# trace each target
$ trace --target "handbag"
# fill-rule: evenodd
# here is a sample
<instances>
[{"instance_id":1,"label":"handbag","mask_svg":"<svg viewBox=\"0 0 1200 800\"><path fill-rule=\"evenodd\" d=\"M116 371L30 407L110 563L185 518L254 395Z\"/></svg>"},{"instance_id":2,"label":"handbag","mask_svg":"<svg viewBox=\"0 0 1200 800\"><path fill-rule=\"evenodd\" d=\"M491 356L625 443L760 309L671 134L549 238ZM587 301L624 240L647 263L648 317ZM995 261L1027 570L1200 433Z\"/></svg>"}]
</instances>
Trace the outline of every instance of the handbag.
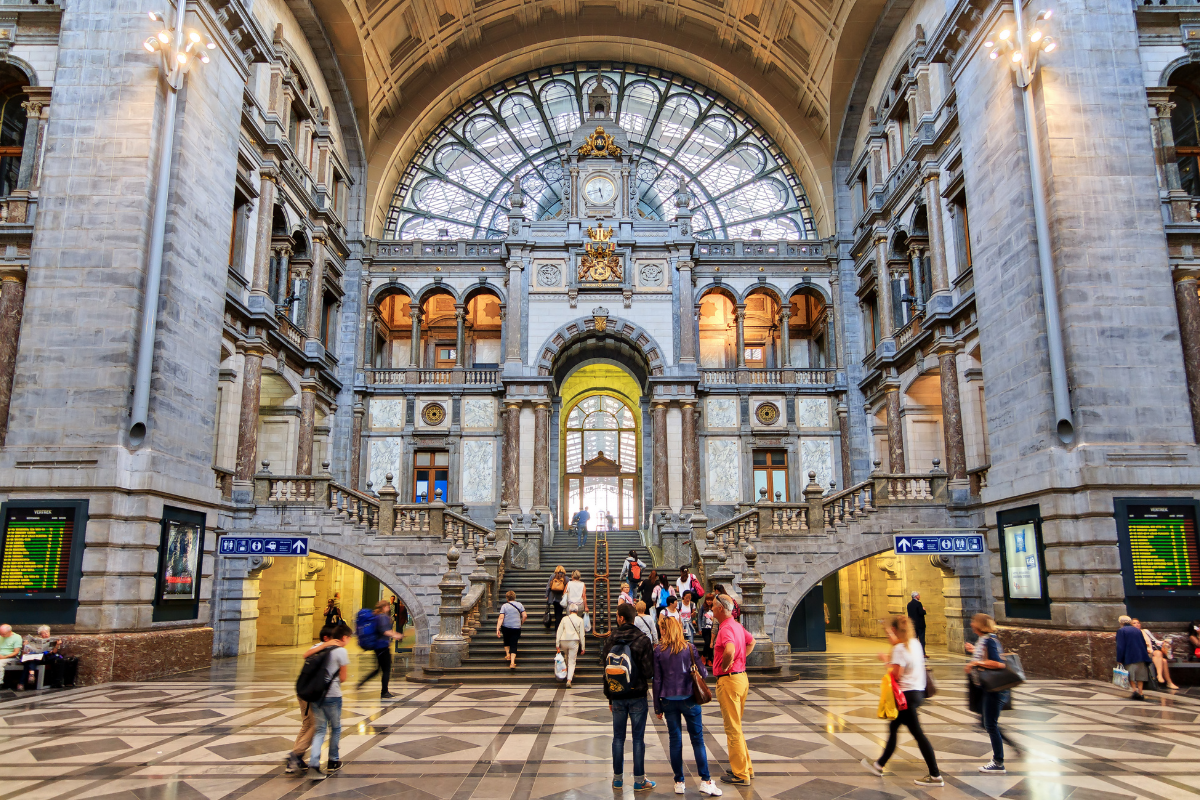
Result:
<instances>
[{"instance_id":1,"label":"handbag","mask_svg":"<svg viewBox=\"0 0 1200 800\"><path fill-rule=\"evenodd\" d=\"M543 615L542 623L544 627L548 629L552 627L552 616L549 608Z\"/></svg>"},{"instance_id":2,"label":"handbag","mask_svg":"<svg viewBox=\"0 0 1200 800\"><path fill-rule=\"evenodd\" d=\"M890 673L887 678L891 686L895 701L897 710L906 710L908 706L907 699Z\"/></svg>"},{"instance_id":3,"label":"handbag","mask_svg":"<svg viewBox=\"0 0 1200 800\"><path fill-rule=\"evenodd\" d=\"M938 691L938 686L931 671L926 668L926 683L925 698L931 698L935 697Z\"/></svg>"},{"instance_id":4,"label":"handbag","mask_svg":"<svg viewBox=\"0 0 1200 800\"><path fill-rule=\"evenodd\" d=\"M692 661L690 672L693 685L692 692L692 700L697 704L703 705L712 701L712 694L710 689L705 680L698 670L695 661L696 652L692 647Z\"/></svg>"},{"instance_id":5,"label":"handbag","mask_svg":"<svg viewBox=\"0 0 1200 800\"><path fill-rule=\"evenodd\" d=\"M1002 669L977 670L980 685L986 692L998 692L1008 690L1026 681L1019 655L1014 653L1001 656L1006 666Z\"/></svg>"},{"instance_id":6,"label":"handbag","mask_svg":"<svg viewBox=\"0 0 1200 800\"><path fill-rule=\"evenodd\" d=\"M1127 670L1121 664L1112 669L1112 683L1119 688L1125 690L1130 690L1129 675Z\"/></svg>"}]
</instances>

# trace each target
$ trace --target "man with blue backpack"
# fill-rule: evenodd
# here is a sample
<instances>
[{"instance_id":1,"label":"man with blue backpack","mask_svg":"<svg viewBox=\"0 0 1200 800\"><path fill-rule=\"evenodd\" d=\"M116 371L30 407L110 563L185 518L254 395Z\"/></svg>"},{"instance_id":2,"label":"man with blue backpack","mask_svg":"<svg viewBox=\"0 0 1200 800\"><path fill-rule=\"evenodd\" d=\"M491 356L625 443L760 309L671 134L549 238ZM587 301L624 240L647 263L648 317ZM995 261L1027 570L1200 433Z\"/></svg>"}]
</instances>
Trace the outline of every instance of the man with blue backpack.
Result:
<instances>
[{"instance_id":1,"label":"man with blue backpack","mask_svg":"<svg viewBox=\"0 0 1200 800\"><path fill-rule=\"evenodd\" d=\"M647 691L653 678L653 647L649 638L634 624L637 617L636 608L624 602L617 608L618 626L603 646L603 660L605 665L604 690L613 718L613 734L612 750L614 775L612 787L619 790L623 785L624 749L626 737L626 720L631 724L633 732L634 792L650 791L656 785L654 781L646 779L644 767L645 748L644 737L648 713Z\"/></svg>"},{"instance_id":2,"label":"man with blue backpack","mask_svg":"<svg viewBox=\"0 0 1200 800\"><path fill-rule=\"evenodd\" d=\"M356 689L360 691L364 684L378 673L381 677L382 691L381 696L384 700L395 697L388 691L391 672L391 660L390 639L399 639L403 636L392 630L391 604L386 601L379 601L373 610L364 608L359 611L356 618L356 634L360 647L364 650L373 651L377 660L377 667L357 684Z\"/></svg>"}]
</instances>

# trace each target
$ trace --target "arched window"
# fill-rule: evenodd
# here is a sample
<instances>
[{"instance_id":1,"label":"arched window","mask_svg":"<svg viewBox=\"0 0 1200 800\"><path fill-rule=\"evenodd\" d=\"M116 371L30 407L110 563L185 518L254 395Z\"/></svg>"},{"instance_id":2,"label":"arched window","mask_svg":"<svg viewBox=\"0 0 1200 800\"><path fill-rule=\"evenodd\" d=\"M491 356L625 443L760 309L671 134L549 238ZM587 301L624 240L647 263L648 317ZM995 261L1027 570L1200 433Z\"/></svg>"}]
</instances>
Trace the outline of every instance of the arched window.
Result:
<instances>
[{"instance_id":1,"label":"arched window","mask_svg":"<svg viewBox=\"0 0 1200 800\"><path fill-rule=\"evenodd\" d=\"M583 400L568 414L565 435L565 473L568 519L582 507L590 507L589 530L605 522L605 514L611 514L620 528L636 527L638 515L637 500L637 434L635 417L629 407L615 397L607 395L593 395Z\"/></svg>"},{"instance_id":2,"label":"arched window","mask_svg":"<svg viewBox=\"0 0 1200 800\"><path fill-rule=\"evenodd\" d=\"M525 218L538 221L562 217L565 174L560 160L568 155L570 136L587 115L587 98L596 82L596 68L578 62L519 76L477 95L449 116L423 143L401 177L386 221L386 239L505 238L512 181L519 177L526 197ZM612 98L616 121L628 133L633 156L639 159L637 171L638 215L651 220L673 220L679 177L685 179L696 198L692 227L697 238L815 239L817 235L808 200L795 170L761 126L720 95L679 76L639 65L611 64L601 73Z\"/></svg>"},{"instance_id":3,"label":"arched window","mask_svg":"<svg viewBox=\"0 0 1200 800\"><path fill-rule=\"evenodd\" d=\"M26 94L22 93L19 85L11 85L0 90L0 196L7 196L17 189L21 167L21 159L28 115L22 104L28 99Z\"/></svg>"}]
</instances>

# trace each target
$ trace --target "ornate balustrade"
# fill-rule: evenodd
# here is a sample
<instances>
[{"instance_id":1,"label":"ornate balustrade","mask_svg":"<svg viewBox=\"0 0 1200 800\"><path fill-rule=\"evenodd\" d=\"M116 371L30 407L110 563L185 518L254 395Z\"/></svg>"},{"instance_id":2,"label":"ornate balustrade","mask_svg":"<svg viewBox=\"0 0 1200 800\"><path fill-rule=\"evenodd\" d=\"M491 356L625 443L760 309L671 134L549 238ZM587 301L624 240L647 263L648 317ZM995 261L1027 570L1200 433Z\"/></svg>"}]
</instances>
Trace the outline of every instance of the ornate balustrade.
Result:
<instances>
[{"instance_id":1,"label":"ornate balustrade","mask_svg":"<svg viewBox=\"0 0 1200 800\"><path fill-rule=\"evenodd\" d=\"M706 386L769 385L791 385L814 386L834 385L836 378L836 369L758 368L743 368L741 369L700 369L701 382Z\"/></svg>"},{"instance_id":2,"label":"ornate balustrade","mask_svg":"<svg viewBox=\"0 0 1200 800\"><path fill-rule=\"evenodd\" d=\"M916 316L900 329L895 335L895 341L897 349L902 348L910 342L923 331L922 323L923 321L921 316Z\"/></svg>"},{"instance_id":3,"label":"ornate balustrade","mask_svg":"<svg viewBox=\"0 0 1200 800\"><path fill-rule=\"evenodd\" d=\"M365 371L365 381L372 386L445 385L486 386L499 383L500 370L494 369L459 368L436 369L369 369Z\"/></svg>"},{"instance_id":4,"label":"ornate balustrade","mask_svg":"<svg viewBox=\"0 0 1200 800\"><path fill-rule=\"evenodd\" d=\"M279 326L279 330L281 334L299 348L303 349L304 345L305 336L304 332L291 322L286 316L287 306L281 306L276 317Z\"/></svg>"}]
</instances>

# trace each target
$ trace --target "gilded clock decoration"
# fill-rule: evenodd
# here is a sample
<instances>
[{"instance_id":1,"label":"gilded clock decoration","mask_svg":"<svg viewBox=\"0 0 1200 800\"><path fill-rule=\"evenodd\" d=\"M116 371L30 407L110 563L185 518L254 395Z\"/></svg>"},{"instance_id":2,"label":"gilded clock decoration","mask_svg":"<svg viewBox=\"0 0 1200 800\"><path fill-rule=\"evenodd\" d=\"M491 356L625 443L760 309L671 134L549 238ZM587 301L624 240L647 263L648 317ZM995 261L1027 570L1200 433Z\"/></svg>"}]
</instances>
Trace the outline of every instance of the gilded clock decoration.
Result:
<instances>
[{"instance_id":1,"label":"gilded clock decoration","mask_svg":"<svg viewBox=\"0 0 1200 800\"><path fill-rule=\"evenodd\" d=\"M578 281L603 282L618 282L623 280L623 271L620 257L616 253L616 244L610 240L614 232L614 228L605 229L601 221L595 229L588 227L587 232L591 241L585 243L585 252L582 256L579 267Z\"/></svg>"},{"instance_id":2,"label":"gilded clock decoration","mask_svg":"<svg viewBox=\"0 0 1200 800\"><path fill-rule=\"evenodd\" d=\"M764 425L773 425L779 418L779 408L773 403L769 402L765 402L758 405L756 409L756 417L759 422Z\"/></svg>"},{"instance_id":3,"label":"gilded clock decoration","mask_svg":"<svg viewBox=\"0 0 1200 800\"><path fill-rule=\"evenodd\" d=\"M422 413L422 417L425 423L432 426L440 425L445 419L446 416L445 407L438 403L429 403L423 407Z\"/></svg>"},{"instance_id":4,"label":"gilded clock decoration","mask_svg":"<svg viewBox=\"0 0 1200 800\"><path fill-rule=\"evenodd\" d=\"M578 149L578 155L586 157L620 157L623 151L615 142L613 136L604 132L603 126L598 126L595 130Z\"/></svg>"}]
</instances>

